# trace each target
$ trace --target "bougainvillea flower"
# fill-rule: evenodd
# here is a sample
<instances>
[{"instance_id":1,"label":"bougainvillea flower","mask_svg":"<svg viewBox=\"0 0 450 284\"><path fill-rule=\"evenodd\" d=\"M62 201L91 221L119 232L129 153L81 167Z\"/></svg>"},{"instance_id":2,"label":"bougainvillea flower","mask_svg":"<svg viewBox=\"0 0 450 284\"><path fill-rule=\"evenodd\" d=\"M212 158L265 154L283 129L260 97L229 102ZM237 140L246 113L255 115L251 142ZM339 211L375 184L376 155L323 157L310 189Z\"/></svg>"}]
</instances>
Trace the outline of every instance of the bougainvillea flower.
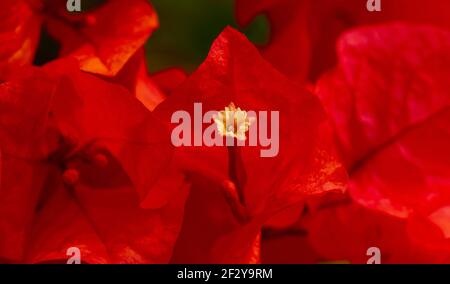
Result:
<instances>
[{"instance_id":1,"label":"bougainvillea flower","mask_svg":"<svg viewBox=\"0 0 450 284\"><path fill-rule=\"evenodd\" d=\"M214 111L218 114L227 107L250 111L279 112L279 125L270 126L279 129L279 154L269 158L261 158L262 145L251 147L206 147L178 147L176 151L180 167L191 177L194 182L187 204L184 224L173 257L174 262L232 263L237 262L246 262L258 239L260 229L265 220L281 210L293 205L297 205L307 196L318 194L331 190L343 190L345 186L346 176L341 165L337 162L332 153L322 142L326 121L324 113L318 99L286 78L261 57L256 48L242 34L228 27L214 43L206 61L162 103L156 109L154 114L173 129L177 126L171 123L171 118L175 111L184 110L194 119L194 103L202 103L203 112ZM204 130L215 123L214 122L191 134L193 141L202 140Z\"/></svg>"},{"instance_id":2,"label":"bougainvillea flower","mask_svg":"<svg viewBox=\"0 0 450 284\"><path fill-rule=\"evenodd\" d=\"M2 8L0 12L0 80L4 80L6 75L12 69L31 64L33 61L35 52L38 42L40 33L41 17L35 14L31 7L24 0L4 0L2 3Z\"/></svg>"},{"instance_id":3,"label":"bougainvillea flower","mask_svg":"<svg viewBox=\"0 0 450 284\"><path fill-rule=\"evenodd\" d=\"M237 0L236 11L238 22L243 26L248 25L257 14L266 14L271 24L271 40L268 46L264 48L265 57L292 79L303 82L308 77L314 79L334 64L335 60L335 43L338 37L345 31L356 26L393 21L400 21L432 24L449 29L450 25L448 14L450 7L450 2L446 0L437 0L425 6L422 0L408 0L382 1L382 12L369 12L366 7L367 0L325 0L321 1L307 0Z\"/></svg>"},{"instance_id":4,"label":"bougainvillea flower","mask_svg":"<svg viewBox=\"0 0 450 284\"><path fill-rule=\"evenodd\" d=\"M170 146L162 127L153 119L151 113L123 87L80 72L76 61L63 61L54 63L41 69L25 69L0 86L0 147L1 151L0 216L0 258L14 262L55 262L67 259L66 250L70 247L77 247L81 250L82 261L90 263L163 263L168 261L181 225L186 186L183 181L168 183L159 180L170 156ZM140 206L139 193L153 186L163 186L169 184L177 187L177 194L161 208L144 210ZM154 164L153 159L160 161Z\"/></svg>"},{"instance_id":5,"label":"bougainvillea flower","mask_svg":"<svg viewBox=\"0 0 450 284\"><path fill-rule=\"evenodd\" d=\"M338 144L351 176L349 189L354 200L363 205L403 218L408 217L411 213L443 207L449 202L450 153L448 147L450 140L449 130L450 112L450 52L450 32L427 26L411 26L398 24L367 28L362 28L345 34L340 40L338 46L339 65L336 70L322 77L317 86L317 92L334 123Z\"/></svg>"}]
</instances>

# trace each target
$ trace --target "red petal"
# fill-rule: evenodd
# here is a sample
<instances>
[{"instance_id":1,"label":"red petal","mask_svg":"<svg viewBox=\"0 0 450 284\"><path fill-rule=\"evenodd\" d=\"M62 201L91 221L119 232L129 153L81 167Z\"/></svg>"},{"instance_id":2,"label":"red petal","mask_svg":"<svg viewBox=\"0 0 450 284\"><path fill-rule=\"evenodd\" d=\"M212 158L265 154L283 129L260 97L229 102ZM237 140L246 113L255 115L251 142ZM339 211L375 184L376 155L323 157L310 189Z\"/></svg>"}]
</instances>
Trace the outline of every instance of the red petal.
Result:
<instances>
[{"instance_id":1,"label":"red petal","mask_svg":"<svg viewBox=\"0 0 450 284\"><path fill-rule=\"evenodd\" d=\"M366 8L367 1L357 0L325 0L321 1L309 0L237 0L236 5L238 22L242 25L247 25L257 14L266 14L271 24L271 41L265 49L267 59L273 63L278 69L293 79L302 82L309 76L313 80L335 63L335 54L334 49L336 41L343 32L355 26L394 21L399 21L431 24L450 29L450 22L447 12L450 8L450 2L446 0L437 0L430 3L425 3L420 0L408 0L386 1L382 3L382 12L368 12Z\"/></svg>"},{"instance_id":2,"label":"red petal","mask_svg":"<svg viewBox=\"0 0 450 284\"><path fill-rule=\"evenodd\" d=\"M34 209L38 200L42 187L45 183L48 166L40 161L56 148L57 140L56 129L51 127L48 115L53 89L53 81L45 73L32 69L25 69L10 81L0 85L0 231L0 258L17 261L22 258L28 234L28 228L33 219Z\"/></svg>"},{"instance_id":3,"label":"red petal","mask_svg":"<svg viewBox=\"0 0 450 284\"><path fill-rule=\"evenodd\" d=\"M262 52L265 58L275 66L279 70L295 81L303 82L308 75L311 53L310 37L308 31L308 3L304 0L236 0L236 11L238 23L242 26L248 25L254 17L260 14L266 14L271 25L271 36L269 44L263 48Z\"/></svg>"},{"instance_id":4,"label":"red petal","mask_svg":"<svg viewBox=\"0 0 450 284\"><path fill-rule=\"evenodd\" d=\"M82 70L88 72L109 76L115 76L124 66L127 62L144 44L153 31L158 27L158 22L157 15L148 1L142 0L111 0L94 11L81 14L77 17L66 15L57 18L50 15L48 18L48 27L50 34L60 41L62 45L62 54L72 56L80 61Z\"/></svg>"},{"instance_id":5,"label":"red petal","mask_svg":"<svg viewBox=\"0 0 450 284\"><path fill-rule=\"evenodd\" d=\"M308 239L314 249L323 257L322 261L348 261L352 263L356 263L365 264L372 257L367 255L368 249L372 247L379 248L381 253L381 263L422 263L439 262L439 257L427 251L421 250L415 247L409 238L406 229L406 223L393 217L376 213L354 204L349 204L320 210L308 218Z\"/></svg>"},{"instance_id":6,"label":"red petal","mask_svg":"<svg viewBox=\"0 0 450 284\"><path fill-rule=\"evenodd\" d=\"M186 80L188 75L181 69L176 68L172 68L170 69L164 70L152 75L152 79L166 95L170 95L178 86Z\"/></svg>"},{"instance_id":7,"label":"red petal","mask_svg":"<svg viewBox=\"0 0 450 284\"><path fill-rule=\"evenodd\" d=\"M6 75L13 69L26 65L30 65L33 61L35 52L39 39L41 23L41 17L35 14L31 7L27 3L27 1L19 0L4 0L2 3L2 8L0 12L0 17L1 21L0 26L0 80L4 80Z\"/></svg>"},{"instance_id":8,"label":"red petal","mask_svg":"<svg viewBox=\"0 0 450 284\"><path fill-rule=\"evenodd\" d=\"M123 85L141 101L147 109L153 111L165 98L166 93L150 76L147 69L145 54L145 51L142 47L127 63L122 70L118 73L116 77L112 78L112 81Z\"/></svg>"},{"instance_id":9,"label":"red petal","mask_svg":"<svg viewBox=\"0 0 450 284\"><path fill-rule=\"evenodd\" d=\"M447 162L450 157L447 145L450 141L449 131L450 79L450 33L429 27L397 25L361 29L347 34L341 39L338 47L340 66L338 70L322 78L318 85L317 91L334 122L340 147L349 167L352 176L350 190L353 197L360 203L403 218L426 203L434 203L448 196L450 169Z\"/></svg>"},{"instance_id":10,"label":"red petal","mask_svg":"<svg viewBox=\"0 0 450 284\"><path fill-rule=\"evenodd\" d=\"M305 233L299 232L282 232L278 235L263 235L262 248L262 262L265 264L318 264L323 258L317 254L311 246Z\"/></svg>"}]
</instances>

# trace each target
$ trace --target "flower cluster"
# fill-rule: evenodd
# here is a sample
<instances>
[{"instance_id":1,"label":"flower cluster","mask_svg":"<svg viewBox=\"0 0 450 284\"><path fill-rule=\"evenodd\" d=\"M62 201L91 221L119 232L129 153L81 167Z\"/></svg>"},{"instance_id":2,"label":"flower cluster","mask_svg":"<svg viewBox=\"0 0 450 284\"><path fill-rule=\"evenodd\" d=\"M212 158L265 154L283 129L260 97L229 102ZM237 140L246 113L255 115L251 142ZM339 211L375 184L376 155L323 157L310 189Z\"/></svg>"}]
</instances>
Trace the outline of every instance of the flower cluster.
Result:
<instances>
[{"instance_id":1,"label":"flower cluster","mask_svg":"<svg viewBox=\"0 0 450 284\"><path fill-rule=\"evenodd\" d=\"M151 74L148 70L144 45L159 26L158 14L148 0L104 0L81 12L68 12L65 0L1 0L0 23L0 263L66 263L69 249L78 248L82 263L317 263L330 262L367 263L370 248L379 248L382 263L450 263L450 73L450 0L414 0L383 1L382 11L367 11L366 0L235 0L235 14L238 25L243 29L259 15L265 15L270 23L270 40L265 46L256 46L235 28L226 27L213 43L206 60L190 75L178 67ZM211 124L193 124L194 131L183 138L195 142L181 147L173 146L173 114L181 110L193 117L198 103L205 112L219 111L211 116ZM260 140L256 145L226 146L203 145L201 141L213 124L218 130L217 139L231 139L238 144L247 141L253 126L261 124L249 112L265 117L269 129L257 128ZM59 45L57 54L49 60L41 59L44 33ZM277 133L276 155L262 157L261 151L267 150L269 133ZM267 112L278 112L276 123L267 117Z\"/></svg>"}]
</instances>

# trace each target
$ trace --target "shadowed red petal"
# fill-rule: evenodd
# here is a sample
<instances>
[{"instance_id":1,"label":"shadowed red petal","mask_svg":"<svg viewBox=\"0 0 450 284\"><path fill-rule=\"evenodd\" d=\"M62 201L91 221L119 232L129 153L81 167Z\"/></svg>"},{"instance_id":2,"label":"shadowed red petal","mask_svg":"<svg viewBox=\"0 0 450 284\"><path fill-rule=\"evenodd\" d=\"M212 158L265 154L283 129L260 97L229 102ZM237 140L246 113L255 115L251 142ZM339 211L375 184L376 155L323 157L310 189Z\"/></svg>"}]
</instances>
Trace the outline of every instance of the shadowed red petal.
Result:
<instances>
[{"instance_id":1,"label":"shadowed red petal","mask_svg":"<svg viewBox=\"0 0 450 284\"><path fill-rule=\"evenodd\" d=\"M94 188L82 185L70 188L60 184L42 206L41 210L37 214L32 235L31 243L26 262L37 263L53 263L69 259L66 254L68 248L75 247L80 249L82 263L167 263L170 258L175 241L177 237L182 220L183 206L187 190L182 190L164 209L154 210L140 209L138 197L133 188L128 186L122 187Z\"/></svg>"},{"instance_id":2,"label":"shadowed red petal","mask_svg":"<svg viewBox=\"0 0 450 284\"><path fill-rule=\"evenodd\" d=\"M100 149L105 149L112 153L127 173L140 194L144 194L156 183L164 168L168 166L172 153L171 146L168 135L163 127L154 120L151 113L132 95L123 87L119 85L105 82L91 75L85 74L76 70L71 70L62 79L59 84L54 98L52 111L60 129L63 133L67 133L74 138L80 146L89 144L93 144Z\"/></svg>"},{"instance_id":3,"label":"shadowed red petal","mask_svg":"<svg viewBox=\"0 0 450 284\"><path fill-rule=\"evenodd\" d=\"M186 185L182 177L173 176L170 183L158 177L163 174L171 156L164 151L171 148L164 143L165 133L152 118L150 112L122 86L103 81L97 77L80 72L74 62L63 60L38 69L24 69L10 81L0 85L0 193L0 258L14 262L58 262L66 258L65 251L71 246L79 245L86 262L164 263L169 260L182 221L183 207L186 196ZM139 194L154 186L158 188L157 192L178 193L162 203L156 198L156 205L151 209L141 209ZM153 159L162 162L156 164ZM70 152L66 153L68 145Z\"/></svg>"},{"instance_id":4,"label":"shadowed red petal","mask_svg":"<svg viewBox=\"0 0 450 284\"><path fill-rule=\"evenodd\" d=\"M264 264L319 264L324 258L316 253L309 243L306 234L299 232L292 232L290 233L280 233L280 235L268 236L263 235L263 239L261 248L262 260Z\"/></svg>"},{"instance_id":5,"label":"shadowed red petal","mask_svg":"<svg viewBox=\"0 0 450 284\"><path fill-rule=\"evenodd\" d=\"M52 97L54 86L52 80L42 72L32 69L22 71L10 81L0 84L0 258L15 261L19 260L23 255L29 225L33 218L34 208L40 193L40 188L44 185L48 167L39 161L55 149L57 138L55 129L51 127L48 117L48 111Z\"/></svg>"},{"instance_id":6,"label":"shadowed red petal","mask_svg":"<svg viewBox=\"0 0 450 284\"><path fill-rule=\"evenodd\" d=\"M322 261L346 261L352 263L366 264L372 255L367 255L367 251L372 247L380 249L381 259L381 263L438 263L442 261L442 254L434 252L422 250L416 247L409 238L406 228L406 222L392 217L368 210L358 205L352 204L348 204L335 207L327 208L314 213L306 220L308 233L308 240L314 250L322 256Z\"/></svg>"},{"instance_id":7,"label":"shadowed red petal","mask_svg":"<svg viewBox=\"0 0 450 284\"><path fill-rule=\"evenodd\" d=\"M185 72L184 70L176 68L172 68L170 69L164 70L159 72L152 75L152 79L166 95L170 95L178 86L186 80L188 76Z\"/></svg>"}]
</instances>

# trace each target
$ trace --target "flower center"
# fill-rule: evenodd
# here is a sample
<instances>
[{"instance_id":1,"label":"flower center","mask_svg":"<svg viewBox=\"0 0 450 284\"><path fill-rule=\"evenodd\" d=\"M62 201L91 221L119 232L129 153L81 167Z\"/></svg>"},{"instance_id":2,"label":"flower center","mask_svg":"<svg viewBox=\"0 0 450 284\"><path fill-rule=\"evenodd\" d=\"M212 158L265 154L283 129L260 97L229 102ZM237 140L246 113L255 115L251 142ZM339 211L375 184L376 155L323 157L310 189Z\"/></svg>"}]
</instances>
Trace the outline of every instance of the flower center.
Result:
<instances>
[{"instance_id":1,"label":"flower center","mask_svg":"<svg viewBox=\"0 0 450 284\"><path fill-rule=\"evenodd\" d=\"M47 158L48 162L56 166L60 170L63 181L66 186L73 187L79 184L83 166L94 166L99 168L104 168L108 167L110 161L106 153L102 149L97 147L94 142L86 143L81 145L76 134L63 128L58 134L55 150L52 151Z\"/></svg>"},{"instance_id":2,"label":"flower center","mask_svg":"<svg viewBox=\"0 0 450 284\"><path fill-rule=\"evenodd\" d=\"M79 182L80 174L78 170L76 169L69 169L63 172L63 180L66 185L71 186L75 186Z\"/></svg>"},{"instance_id":3,"label":"flower center","mask_svg":"<svg viewBox=\"0 0 450 284\"><path fill-rule=\"evenodd\" d=\"M219 112L214 118L216 124L220 135L228 137L235 138L242 141L246 141L246 133L253 122L254 118L249 118L247 112L238 107L232 102L224 110Z\"/></svg>"}]
</instances>

